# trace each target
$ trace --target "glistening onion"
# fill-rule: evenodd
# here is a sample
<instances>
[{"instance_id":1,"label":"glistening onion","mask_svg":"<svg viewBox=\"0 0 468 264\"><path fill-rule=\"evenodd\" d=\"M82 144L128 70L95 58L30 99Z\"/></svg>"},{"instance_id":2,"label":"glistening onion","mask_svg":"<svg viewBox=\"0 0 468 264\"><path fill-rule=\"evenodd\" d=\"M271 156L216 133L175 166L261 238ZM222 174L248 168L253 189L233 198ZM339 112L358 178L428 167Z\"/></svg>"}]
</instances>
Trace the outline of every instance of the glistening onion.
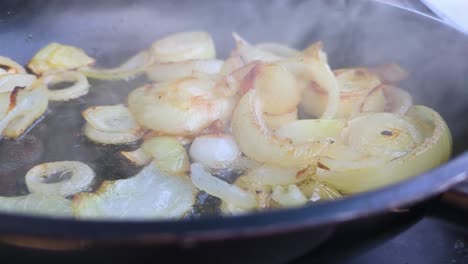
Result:
<instances>
[{"instance_id":1,"label":"glistening onion","mask_svg":"<svg viewBox=\"0 0 468 264\"><path fill-rule=\"evenodd\" d=\"M183 145L174 137L162 136L158 137L154 137L146 140L145 141L142 146L143 151L149 156L152 157L154 165L158 167L162 171L171 175L186 175L189 170L189 158Z\"/></svg>"}]
</instances>

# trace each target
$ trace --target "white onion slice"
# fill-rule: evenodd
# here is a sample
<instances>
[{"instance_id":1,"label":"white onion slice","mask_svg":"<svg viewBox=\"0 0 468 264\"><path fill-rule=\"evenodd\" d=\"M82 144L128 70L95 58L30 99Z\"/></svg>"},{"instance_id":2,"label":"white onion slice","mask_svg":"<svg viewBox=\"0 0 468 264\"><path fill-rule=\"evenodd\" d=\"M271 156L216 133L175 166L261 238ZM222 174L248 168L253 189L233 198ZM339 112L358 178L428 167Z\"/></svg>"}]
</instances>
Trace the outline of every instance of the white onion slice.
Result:
<instances>
[{"instance_id":1,"label":"white onion slice","mask_svg":"<svg viewBox=\"0 0 468 264\"><path fill-rule=\"evenodd\" d=\"M36 215L51 217L71 217L72 213L71 206L72 202L59 195L46 195L39 193L32 193L24 196L8 197L0 197L0 211L4 212L17 214Z\"/></svg>"},{"instance_id":2,"label":"white onion slice","mask_svg":"<svg viewBox=\"0 0 468 264\"><path fill-rule=\"evenodd\" d=\"M319 141L329 139L335 139L339 137L343 129L346 125L346 122L344 120L336 119L331 120L319 119L303 119L291 122L282 126L275 131L275 134L281 138L288 140L290 140L295 144L302 144L310 142Z\"/></svg>"},{"instance_id":3,"label":"white onion slice","mask_svg":"<svg viewBox=\"0 0 468 264\"><path fill-rule=\"evenodd\" d=\"M298 112L296 108L295 110L291 111L291 112L279 115L274 115L266 113L263 114L263 115L265 122L270 129L275 130L285 125L295 121L298 119Z\"/></svg>"},{"instance_id":4,"label":"white onion slice","mask_svg":"<svg viewBox=\"0 0 468 264\"><path fill-rule=\"evenodd\" d=\"M277 186L273 188L273 191L271 195L271 199L278 203L279 205L287 207L291 207L300 206L306 204L308 200L307 198L296 185L290 185L286 187L286 188L282 186Z\"/></svg>"},{"instance_id":5,"label":"white onion slice","mask_svg":"<svg viewBox=\"0 0 468 264\"><path fill-rule=\"evenodd\" d=\"M394 86L386 85L382 85L385 96L387 100L387 109L385 110L398 114L405 114L413 104L412 96L406 91L400 88Z\"/></svg>"},{"instance_id":6,"label":"white onion slice","mask_svg":"<svg viewBox=\"0 0 468 264\"><path fill-rule=\"evenodd\" d=\"M214 59L208 60L191 60L178 62L166 63L156 63L152 65L146 69L146 74L149 79L158 82L170 81L171 80L191 76L195 72L210 74L215 74L219 73L224 62L220 60Z\"/></svg>"},{"instance_id":7,"label":"white onion slice","mask_svg":"<svg viewBox=\"0 0 468 264\"><path fill-rule=\"evenodd\" d=\"M271 53L277 56L282 58L286 58L297 57L301 55L300 51L278 43L268 42L264 42L266 43L260 43L255 45L256 47L260 49Z\"/></svg>"},{"instance_id":8,"label":"white onion slice","mask_svg":"<svg viewBox=\"0 0 468 264\"><path fill-rule=\"evenodd\" d=\"M233 53L241 57L241 58L245 64L258 60L264 62L273 62L281 59L282 58L270 52L254 46L249 43L236 33L233 33L233 37L236 43L236 48Z\"/></svg>"},{"instance_id":9,"label":"white onion slice","mask_svg":"<svg viewBox=\"0 0 468 264\"><path fill-rule=\"evenodd\" d=\"M207 167L216 168L225 168L230 166L241 154L239 149L234 139L231 135L227 134L213 134L209 135L205 135L197 137L193 142L190 148L189 152L190 156L194 162L200 163Z\"/></svg>"},{"instance_id":10,"label":"white onion slice","mask_svg":"<svg viewBox=\"0 0 468 264\"><path fill-rule=\"evenodd\" d=\"M224 181L213 176L204 169L202 164L194 163L191 166L191 178L194 185L198 188L213 196L217 197L237 207L247 209L252 209L257 207L257 202L254 195L248 192L243 190L237 186L231 185Z\"/></svg>"},{"instance_id":11,"label":"white onion slice","mask_svg":"<svg viewBox=\"0 0 468 264\"><path fill-rule=\"evenodd\" d=\"M133 165L138 166L143 166L148 164L152 161L152 157L146 153L143 149L144 148L139 148L133 151L123 151L119 153L133 164Z\"/></svg>"},{"instance_id":12,"label":"white onion slice","mask_svg":"<svg viewBox=\"0 0 468 264\"><path fill-rule=\"evenodd\" d=\"M35 80L36 82L36 78L34 75L28 74L2 74L4 75L0 75L0 93L9 92L13 91L15 87L28 87L32 85Z\"/></svg>"},{"instance_id":13,"label":"white onion slice","mask_svg":"<svg viewBox=\"0 0 468 264\"><path fill-rule=\"evenodd\" d=\"M81 73L73 71L67 71L63 72L56 72L44 75L43 80L44 84L48 86L63 82L74 82L71 86L64 88L56 90L48 89L49 96L49 100L56 101L66 101L78 98L87 94L90 86L85 76Z\"/></svg>"},{"instance_id":14,"label":"white onion slice","mask_svg":"<svg viewBox=\"0 0 468 264\"><path fill-rule=\"evenodd\" d=\"M162 136L161 136L148 139L143 143L142 148L146 154L153 158L154 162L153 163L162 171L171 175L187 175L189 168L189 158L187 154L186 150L182 144L174 137Z\"/></svg>"},{"instance_id":15,"label":"white onion slice","mask_svg":"<svg viewBox=\"0 0 468 264\"><path fill-rule=\"evenodd\" d=\"M209 34L205 32L191 31L193 32L183 32L170 35L154 42L151 47L151 52L152 54L158 62L175 62L200 59L211 59L215 58L216 54L215 48L213 40Z\"/></svg>"},{"instance_id":16,"label":"white onion slice","mask_svg":"<svg viewBox=\"0 0 468 264\"><path fill-rule=\"evenodd\" d=\"M82 112L83 117L85 118L89 125L98 130L105 132L110 132L131 133L134 131L138 131L139 127L128 108L122 105L113 105L109 106L94 106L87 109Z\"/></svg>"},{"instance_id":17,"label":"white onion slice","mask_svg":"<svg viewBox=\"0 0 468 264\"><path fill-rule=\"evenodd\" d=\"M26 185L31 193L40 193L48 195L61 195L65 197L71 196L82 191L86 191L94 180L95 174L93 170L87 165L81 162L75 161L62 161L56 162L44 163L36 166L29 170L25 177Z\"/></svg>"},{"instance_id":18,"label":"white onion slice","mask_svg":"<svg viewBox=\"0 0 468 264\"><path fill-rule=\"evenodd\" d=\"M160 171L151 163L139 173L131 178L121 180L104 182L95 193L82 193L75 197L72 204L74 216L80 219L110 220L142 220L170 218L175 219L180 218L189 211L195 201L195 190L188 177L182 176L170 176L165 174Z\"/></svg>"},{"instance_id":19,"label":"white onion slice","mask_svg":"<svg viewBox=\"0 0 468 264\"><path fill-rule=\"evenodd\" d=\"M0 75L7 74L26 74L26 71L23 66L22 66L8 57L0 56L0 68L0 69L4 70L1 67L7 67L7 69L2 73Z\"/></svg>"},{"instance_id":20,"label":"white onion slice","mask_svg":"<svg viewBox=\"0 0 468 264\"><path fill-rule=\"evenodd\" d=\"M125 144L135 142L142 138L142 131L120 132L106 132L96 129L89 124L86 124L84 128L84 135L90 140L96 143L103 144L108 144L112 145Z\"/></svg>"},{"instance_id":21,"label":"white onion slice","mask_svg":"<svg viewBox=\"0 0 468 264\"><path fill-rule=\"evenodd\" d=\"M85 75L90 78L97 79L107 80L128 79L132 78L138 75L143 73L154 61L150 51L144 50L135 55L119 66L114 68L106 69L98 68L87 66L79 68L79 71Z\"/></svg>"},{"instance_id":22,"label":"white onion slice","mask_svg":"<svg viewBox=\"0 0 468 264\"><path fill-rule=\"evenodd\" d=\"M234 112L232 123L232 131L241 151L251 158L258 161L285 167L304 166L309 165L315 161L320 153L328 146L328 142L317 142L298 145L295 145L288 141L275 136L269 130L264 122L262 115L262 109L260 101L257 96L255 90L250 90L242 98Z\"/></svg>"}]
</instances>

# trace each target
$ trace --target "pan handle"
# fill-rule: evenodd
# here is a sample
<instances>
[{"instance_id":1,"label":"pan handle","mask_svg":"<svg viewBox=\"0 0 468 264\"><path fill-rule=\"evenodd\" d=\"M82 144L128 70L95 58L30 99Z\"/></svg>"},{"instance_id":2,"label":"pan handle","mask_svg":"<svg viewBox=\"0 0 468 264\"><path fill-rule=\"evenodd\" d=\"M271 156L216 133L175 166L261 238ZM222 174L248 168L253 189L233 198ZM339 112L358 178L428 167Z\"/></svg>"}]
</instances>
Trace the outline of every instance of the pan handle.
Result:
<instances>
[{"instance_id":1,"label":"pan handle","mask_svg":"<svg viewBox=\"0 0 468 264\"><path fill-rule=\"evenodd\" d=\"M449 222L457 224L466 228L468 228L468 181L464 181L452 189L441 195L434 203L430 205L429 212L428 211L429 216L449 221Z\"/></svg>"}]
</instances>

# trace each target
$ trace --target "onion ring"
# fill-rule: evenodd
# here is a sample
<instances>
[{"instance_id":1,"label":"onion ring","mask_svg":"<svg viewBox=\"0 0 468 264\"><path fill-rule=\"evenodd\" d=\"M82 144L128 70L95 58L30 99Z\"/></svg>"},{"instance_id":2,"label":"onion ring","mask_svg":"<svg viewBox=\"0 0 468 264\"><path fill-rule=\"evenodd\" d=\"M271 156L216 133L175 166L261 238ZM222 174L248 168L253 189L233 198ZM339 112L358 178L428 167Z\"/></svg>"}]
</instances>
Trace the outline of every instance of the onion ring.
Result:
<instances>
[{"instance_id":1,"label":"onion ring","mask_svg":"<svg viewBox=\"0 0 468 264\"><path fill-rule=\"evenodd\" d=\"M87 94L90 86L85 76L81 73L73 71L66 71L62 72L56 72L44 75L42 79L45 85L50 86L58 83L65 82L74 82L74 84L68 87L57 90L48 89L49 100L54 101L66 101L76 99Z\"/></svg>"}]
</instances>

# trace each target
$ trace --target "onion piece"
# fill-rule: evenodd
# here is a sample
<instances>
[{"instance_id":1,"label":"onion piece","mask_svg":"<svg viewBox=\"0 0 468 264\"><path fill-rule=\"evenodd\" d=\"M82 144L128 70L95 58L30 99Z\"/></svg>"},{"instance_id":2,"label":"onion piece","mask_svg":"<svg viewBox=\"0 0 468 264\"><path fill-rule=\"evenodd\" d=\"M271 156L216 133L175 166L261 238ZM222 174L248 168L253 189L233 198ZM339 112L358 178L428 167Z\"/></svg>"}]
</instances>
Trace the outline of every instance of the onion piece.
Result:
<instances>
[{"instance_id":1,"label":"onion piece","mask_svg":"<svg viewBox=\"0 0 468 264\"><path fill-rule=\"evenodd\" d=\"M319 119L305 119L301 120L297 120L284 125L277 129L275 133L277 136L286 140L291 140L295 144L301 144L330 139L335 139L339 137L346 124L345 120L335 119L331 120Z\"/></svg>"},{"instance_id":2,"label":"onion piece","mask_svg":"<svg viewBox=\"0 0 468 264\"><path fill-rule=\"evenodd\" d=\"M205 166L212 168L226 168L233 164L236 159L241 155L240 151L234 139L231 135L227 134L212 134L210 135L205 135L197 137L193 142L190 148L189 152L190 156L194 162L203 164Z\"/></svg>"},{"instance_id":3,"label":"onion piece","mask_svg":"<svg viewBox=\"0 0 468 264\"><path fill-rule=\"evenodd\" d=\"M24 196L8 197L0 197L0 211L4 212L17 214L38 215L57 218L58 217L68 217L72 216L72 212L71 207L72 202L58 195L46 195L39 193L32 193Z\"/></svg>"},{"instance_id":4,"label":"onion piece","mask_svg":"<svg viewBox=\"0 0 468 264\"><path fill-rule=\"evenodd\" d=\"M114 68L106 69L98 68L87 66L77 69L86 76L95 79L108 80L129 79L143 73L154 61L154 59L149 51L143 50L135 55L119 66Z\"/></svg>"},{"instance_id":5,"label":"onion piece","mask_svg":"<svg viewBox=\"0 0 468 264\"><path fill-rule=\"evenodd\" d=\"M191 172L191 178L194 185L201 190L205 191L207 193L231 204L234 206L245 209L252 209L257 207L257 202L254 195L234 185L231 185L224 181L213 176L205 170L201 164L196 163L192 163L190 168Z\"/></svg>"},{"instance_id":6,"label":"onion piece","mask_svg":"<svg viewBox=\"0 0 468 264\"><path fill-rule=\"evenodd\" d=\"M264 42L266 43L260 43L255 45L255 47L267 52L269 52L277 56L282 58L286 58L297 57L301 55L300 51L278 43L268 42Z\"/></svg>"},{"instance_id":7,"label":"onion piece","mask_svg":"<svg viewBox=\"0 0 468 264\"><path fill-rule=\"evenodd\" d=\"M235 32L232 34L236 44L236 48L233 53L241 57L242 61L246 64L258 60L264 62L272 62L280 60L282 58L270 52L256 47L249 43L236 33Z\"/></svg>"},{"instance_id":8,"label":"onion piece","mask_svg":"<svg viewBox=\"0 0 468 264\"><path fill-rule=\"evenodd\" d=\"M308 200L305 196L297 186L298 185L288 185L286 188L282 186L275 186L271 195L271 199L278 203L280 205L286 207L294 207L304 205L306 204Z\"/></svg>"},{"instance_id":9,"label":"onion piece","mask_svg":"<svg viewBox=\"0 0 468 264\"><path fill-rule=\"evenodd\" d=\"M249 90L243 97L239 103L233 114L232 127L233 134L242 152L251 158L266 163L284 167L305 166L309 165L315 161L320 153L329 145L328 142L317 142L298 145L295 145L286 140L284 140L271 134L263 120L261 104L258 98L255 90Z\"/></svg>"},{"instance_id":10,"label":"onion piece","mask_svg":"<svg viewBox=\"0 0 468 264\"><path fill-rule=\"evenodd\" d=\"M23 66L22 66L8 57L0 56L0 69L3 70L3 66L4 67L8 68L3 72L0 75L7 74L26 74L26 71Z\"/></svg>"},{"instance_id":11,"label":"onion piece","mask_svg":"<svg viewBox=\"0 0 468 264\"><path fill-rule=\"evenodd\" d=\"M65 197L71 196L82 191L86 191L94 180L95 174L89 166L81 162L75 161L62 161L58 162L43 163L34 167L28 171L25 177L25 181L28 188L31 193L40 193L48 195L61 195Z\"/></svg>"},{"instance_id":12,"label":"onion piece","mask_svg":"<svg viewBox=\"0 0 468 264\"><path fill-rule=\"evenodd\" d=\"M169 81L175 79L192 76L191 75L195 72L210 74L215 74L219 73L224 62L220 60L214 59L207 60L191 60L178 62L164 63L156 63L152 65L146 69L146 74L149 79L153 81L160 82Z\"/></svg>"},{"instance_id":13,"label":"onion piece","mask_svg":"<svg viewBox=\"0 0 468 264\"><path fill-rule=\"evenodd\" d=\"M138 141L142 138L142 131L120 132L106 132L96 129L89 124L86 124L84 128L84 135L90 140L96 143L113 145L126 144Z\"/></svg>"},{"instance_id":14,"label":"onion piece","mask_svg":"<svg viewBox=\"0 0 468 264\"><path fill-rule=\"evenodd\" d=\"M382 87L387 101L387 105L386 110L393 113L400 114L405 114L413 104L412 96L409 93L402 89L394 86L387 85L383 85Z\"/></svg>"},{"instance_id":15,"label":"onion piece","mask_svg":"<svg viewBox=\"0 0 468 264\"><path fill-rule=\"evenodd\" d=\"M395 63L389 63L391 64L387 64L379 65L375 67L371 68L371 70L377 74L382 82L385 83L397 83L402 81L408 78L409 74L407 71L397 64Z\"/></svg>"},{"instance_id":16,"label":"onion piece","mask_svg":"<svg viewBox=\"0 0 468 264\"><path fill-rule=\"evenodd\" d=\"M32 85L36 80L36 76L29 74L2 74L4 75L0 75L0 93L11 92L13 91L15 87L28 87Z\"/></svg>"},{"instance_id":17,"label":"onion piece","mask_svg":"<svg viewBox=\"0 0 468 264\"><path fill-rule=\"evenodd\" d=\"M205 78L189 77L164 83L141 87L133 91L128 98L128 106L138 123L143 126L163 134L171 135L184 136L198 135L203 129L207 128L214 122L218 120L224 122L229 119L236 102L235 98L216 94L216 83L213 79Z\"/></svg>"},{"instance_id":18,"label":"onion piece","mask_svg":"<svg viewBox=\"0 0 468 264\"><path fill-rule=\"evenodd\" d=\"M340 98L340 91L338 82L328 64L327 54L323 50L323 44L318 42L305 49L299 58L295 58L283 60L278 63L284 66L298 78L307 84L312 81L318 85L323 90L327 93L327 101L326 105L322 111L318 113L308 108L315 103L313 102L308 94L308 88L304 92L304 96L302 100L302 104L307 112L319 116L323 119L334 119L339 108Z\"/></svg>"},{"instance_id":19,"label":"onion piece","mask_svg":"<svg viewBox=\"0 0 468 264\"><path fill-rule=\"evenodd\" d=\"M450 158L452 145L450 132L445 122L439 114L426 106L411 106L407 114L410 117L426 124L426 126L433 128L429 138L425 138L424 142L416 147L409 153L401 157L388 161L378 161L362 162L346 162L326 158L322 158L320 161L327 169L318 169L316 174L318 179L334 187L342 193L347 194L362 192L396 183L411 176L414 176L436 167L445 162Z\"/></svg>"},{"instance_id":20,"label":"onion piece","mask_svg":"<svg viewBox=\"0 0 468 264\"><path fill-rule=\"evenodd\" d=\"M19 91L16 100L16 104L0 121L0 133L8 137L16 138L23 134L34 122L38 118L43 115L47 108L48 104L48 96L46 86L40 86Z\"/></svg>"},{"instance_id":21,"label":"onion piece","mask_svg":"<svg viewBox=\"0 0 468 264\"><path fill-rule=\"evenodd\" d=\"M270 129L275 130L289 123L296 121L298 118L298 112L296 108L295 110L291 111L291 112L279 115L274 115L266 113L263 114L265 122Z\"/></svg>"},{"instance_id":22,"label":"onion piece","mask_svg":"<svg viewBox=\"0 0 468 264\"><path fill-rule=\"evenodd\" d=\"M0 122L2 119L6 114L9 110L10 102L10 94L12 93L0 93Z\"/></svg>"},{"instance_id":23,"label":"onion piece","mask_svg":"<svg viewBox=\"0 0 468 264\"><path fill-rule=\"evenodd\" d=\"M133 151L122 151L119 153L133 164L133 165L138 166L143 166L149 164L152 160L153 158L144 151L143 148L139 148Z\"/></svg>"},{"instance_id":24,"label":"onion piece","mask_svg":"<svg viewBox=\"0 0 468 264\"><path fill-rule=\"evenodd\" d=\"M223 215L240 215L249 213L250 210L238 207L230 203L225 202L227 201L222 201L220 207L220 209Z\"/></svg>"},{"instance_id":25,"label":"onion piece","mask_svg":"<svg viewBox=\"0 0 468 264\"><path fill-rule=\"evenodd\" d=\"M238 181L242 181L241 185L244 186L252 184L260 186L269 185L267 186L285 185L297 183L302 181L306 179L308 173L302 173L303 168L299 167L289 168L279 167L272 165L263 165L257 168L256 168L244 175L239 178Z\"/></svg>"},{"instance_id":26,"label":"onion piece","mask_svg":"<svg viewBox=\"0 0 468 264\"><path fill-rule=\"evenodd\" d=\"M299 188L306 197L308 197L309 201L315 202L340 199L342 196L337 190L330 186L326 185L326 184L316 180L309 180L302 183L298 186Z\"/></svg>"},{"instance_id":27,"label":"onion piece","mask_svg":"<svg viewBox=\"0 0 468 264\"><path fill-rule=\"evenodd\" d=\"M49 100L54 101L66 101L78 98L85 95L89 92L89 85L88 81L84 75L78 72L72 71L66 71L62 72L56 72L44 75L42 79L44 83L48 87L55 84L63 82L75 82L71 86L57 90L53 90L49 89L48 92L49 96Z\"/></svg>"},{"instance_id":28,"label":"onion piece","mask_svg":"<svg viewBox=\"0 0 468 264\"><path fill-rule=\"evenodd\" d=\"M142 148L146 154L153 158L155 165L162 171L171 175L187 175L189 168L189 158L186 151L184 147L177 139L173 137L162 136L160 137L154 137L145 141L142 146Z\"/></svg>"},{"instance_id":29,"label":"onion piece","mask_svg":"<svg viewBox=\"0 0 468 264\"><path fill-rule=\"evenodd\" d=\"M110 132L131 133L140 130L139 126L134 119L130 111L125 106L121 105L101 106L94 106L87 109L82 112L83 117L85 118L89 125L98 130L105 132Z\"/></svg>"},{"instance_id":30,"label":"onion piece","mask_svg":"<svg viewBox=\"0 0 468 264\"><path fill-rule=\"evenodd\" d=\"M146 167L138 174L128 179L113 181L105 181L95 193L82 193L74 197L72 205L73 213L78 219L113 220L145 220L149 219L180 218L189 211L195 201L195 190L188 177L174 176L167 175L158 170L152 163Z\"/></svg>"},{"instance_id":31,"label":"onion piece","mask_svg":"<svg viewBox=\"0 0 468 264\"><path fill-rule=\"evenodd\" d=\"M157 62L176 62L190 60L207 59L211 59L215 58L216 54L215 48L213 40L209 34L205 32L191 31L193 32L183 32L170 35L153 43L150 50Z\"/></svg>"},{"instance_id":32,"label":"onion piece","mask_svg":"<svg viewBox=\"0 0 468 264\"><path fill-rule=\"evenodd\" d=\"M49 71L60 70L70 70L89 65L93 64L95 60L87 55L82 49L73 46L65 45L53 42L49 44L40 50L34 56L28 64L28 68L34 73L39 75Z\"/></svg>"}]
</instances>

